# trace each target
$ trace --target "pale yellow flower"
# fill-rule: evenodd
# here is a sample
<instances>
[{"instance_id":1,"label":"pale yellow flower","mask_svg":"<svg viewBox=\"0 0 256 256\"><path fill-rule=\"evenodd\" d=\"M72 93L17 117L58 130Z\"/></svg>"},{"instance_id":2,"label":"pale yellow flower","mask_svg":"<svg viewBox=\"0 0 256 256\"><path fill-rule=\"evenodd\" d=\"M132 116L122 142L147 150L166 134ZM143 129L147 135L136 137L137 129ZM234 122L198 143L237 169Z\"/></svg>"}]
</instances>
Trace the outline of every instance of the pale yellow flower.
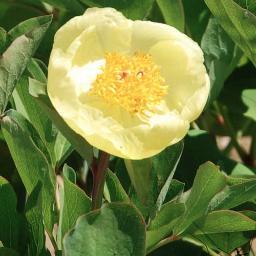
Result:
<instances>
[{"instance_id":1,"label":"pale yellow flower","mask_svg":"<svg viewBox=\"0 0 256 256\"><path fill-rule=\"evenodd\" d=\"M126 18L119 12L111 8L91 8L86 11L84 15L71 19L56 33L53 48L50 59L48 75L48 94L55 108L69 126L76 132L82 136L92 145L113 155L128 159L140 159L152 156L158 153L168 146L180 141L188 131L190 122L194 120L200 115L207 100L209 89L209 79L203 64L203 54L198 45L185 35L171 26L147 21L133 21Z\"/></svg>"}]
</instances>

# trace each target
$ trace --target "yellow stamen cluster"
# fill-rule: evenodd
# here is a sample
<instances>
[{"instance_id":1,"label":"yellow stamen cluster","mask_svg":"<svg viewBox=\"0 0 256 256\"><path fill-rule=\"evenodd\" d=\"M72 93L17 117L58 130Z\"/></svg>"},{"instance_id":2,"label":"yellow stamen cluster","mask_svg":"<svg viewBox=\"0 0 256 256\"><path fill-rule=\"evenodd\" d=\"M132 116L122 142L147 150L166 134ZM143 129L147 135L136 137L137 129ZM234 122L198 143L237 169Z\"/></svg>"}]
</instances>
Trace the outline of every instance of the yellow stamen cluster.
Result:
<instances>
[{"instance_id":1,"label":"yellow stamen cluster","mask_svg":"<svg viewBox=\"0 0 256 256\"><path fill-rule=\"evenodd\" d=\"M167 86L163 83L165 82L160 73L160 68L154 63L151 54L137 53L131 56L129 56L114 52L105 54L105 65L103 68L102 73L98 75L89 92L89 94L99 96L111 104L117 104L132 114L140 113L144 115L146 111L153 111L154 106L158 105L167 93Z\"/></svg>"}]
</instances>

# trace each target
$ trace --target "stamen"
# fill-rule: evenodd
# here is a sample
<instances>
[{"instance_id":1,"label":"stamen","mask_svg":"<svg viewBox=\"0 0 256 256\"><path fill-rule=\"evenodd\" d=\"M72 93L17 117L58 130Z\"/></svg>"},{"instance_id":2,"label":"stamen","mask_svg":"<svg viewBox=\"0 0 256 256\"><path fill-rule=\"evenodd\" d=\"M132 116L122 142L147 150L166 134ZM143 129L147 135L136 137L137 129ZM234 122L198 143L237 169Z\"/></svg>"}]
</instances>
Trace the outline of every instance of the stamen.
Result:
<instances>
[{"instance_id":1,"label":"stamen","mask_svg":"<svg viewBox=\"0 0 256 256\"><path fill-rule=\"evenodd\" d=\"M106 64L102 69L102 73L98 75L96 79L88 93L102 98L110 104L117 104L129 112L133 114L139 113L143 114L147 111L153 112L156 105L160 104L167 92L167 85L164 85L165 81L160 73L160 68L154 63L151 54L137 53L131 56L113 52L105 55Z\"/></svg>"}]
</instances>

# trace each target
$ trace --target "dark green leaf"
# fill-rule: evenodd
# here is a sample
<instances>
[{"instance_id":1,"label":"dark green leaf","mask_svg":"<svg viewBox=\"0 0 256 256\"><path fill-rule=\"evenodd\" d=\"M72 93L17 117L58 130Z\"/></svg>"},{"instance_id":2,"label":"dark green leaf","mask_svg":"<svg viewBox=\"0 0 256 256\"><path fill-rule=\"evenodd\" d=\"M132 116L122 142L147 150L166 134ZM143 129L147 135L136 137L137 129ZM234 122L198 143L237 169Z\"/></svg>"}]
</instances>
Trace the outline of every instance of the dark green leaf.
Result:
<instances>
[{"instance_id":1,"label":"dark green leaf","mask_svg":"<svg viewBox=\"0 0 256 256\"><path fill-rule=\"evenodd\" d=\"M17 205L17 201L15 193L12 187L8 182L7 180L0 176L0 228L0 240L6 248L7 247L17 249L18 249L18 245L21 233L22 223L22 219L21 217L16 210Z\"/></svg>"},{"instance_id":2,"label":"dark green leaf","mask_svg":"<svg viewBox=\"0 0 256 256\"><path fill-rule=\"evenodd\" d=\"M7 33L1 26L0 28L0 54L4 51L7 37Z\"/></svg>"},{"instance_id":3,"label":"dark green leaf","mask_svg":"<svg viewBox=\"0 0 256 256\"><path fill-rule=\"evenodd\" d=\"M43 16L41 17L37 17L26 21L20 24L8 33L10 38L14 39L10 45L2 55L0 59L0 113L3 113L7 105L9 99L18 80L22 74L26 67L30 59L36 50L49 25L51 22L52 16Z\"/></svg>"},{"instance_id":4,"label":"dark green leaf","mask_svg":"<svg viewBox=\"0 0 256 256\"><path fill-rule=\"evenodd\" d=\"M33 191L38 182L41 181L43 185L42 193L44 220L46 227L51 231L53 224L53 207L55 199L54 197L55 175L54 171L48 162L46 157L38 145L40 144L40 138L36 131L28 121L19 113L14 110L9 110L2 120L2 130L13 159L23 183L29 195Z\"/></svg>"},{"instance_id":5,"label":"dark green leaf","mask_svg":"<svg viewBox=\"0 0 256 256\"><path fill-rule=\"evenodd\" d=\"M84 216L80 217L75 227L64 239L64 254L67 256L85 256L83 255L92 256L111 256L115 255L130 256L145 256L145 225L141 216L138 212L132 205L124 203L112 203L104 206L102 209L91 212Z\"/></svg>"},{"instance_id":6,"label":"dark green leaf","mask_svg":"<svg viewBox=\"0 0 256 256\"><path fill-rule=\"evenodd\" d=\"M138 1L134 0L126 1L128 0L118 0L120 1L112 0L107 0L109 1L103 0L82 0L80 1L91 7L112 7L120 11L126 16L131 19L137 20L138 19L144 19L149 13L151 9L153 2L153 0L142 0Z\"/></svg>"},{"instance_id":7,"label":"dark green leaf","mask_svg":"<svg viewBox=\"0 0 256 256\"><path fill-rule=\"evenodd\" d=\"M241 50L236 46L219 24L216 18L211 18L204 34L201 42L201 46L204 52L205 62L209 73L211 84L211 91L210 96L212 102L216 99L222 88L226 79L237 65L240 58L241 58L242 54Z\"/></svg>"},{"instance_id":8,"label":"dark green leaf","mask_svg":"<svg viewBox=\"0 0 256 256\"><path fill-rule=\"evenodd\" d=\"M184 32L185 23L185 19L184 14L183 5L181 0L174 0L170 1L162 0L158 0L156 1L163 15L164 19L166 23L167 24L175 27L182 32Z\"/></svg>"},{"instance_id":9,"label":"dark green leaf","mask_svg":"<svg viewBox=\"0 0 256 256\"><path fill-rule=\"evenodd\" d=\"M241 2L237 1L229 0L218 0L220 1L205 0L205 2L211 11L218 20L224 29L236 44L244 51L247 56L254 64L256 67L256 41L255 34L256 18L255 14L256 14L255 10L250 8L254 4L250 5L255 1L251 0L246 1L248 6L241 6Z\"/></svg>"}]
</instances>

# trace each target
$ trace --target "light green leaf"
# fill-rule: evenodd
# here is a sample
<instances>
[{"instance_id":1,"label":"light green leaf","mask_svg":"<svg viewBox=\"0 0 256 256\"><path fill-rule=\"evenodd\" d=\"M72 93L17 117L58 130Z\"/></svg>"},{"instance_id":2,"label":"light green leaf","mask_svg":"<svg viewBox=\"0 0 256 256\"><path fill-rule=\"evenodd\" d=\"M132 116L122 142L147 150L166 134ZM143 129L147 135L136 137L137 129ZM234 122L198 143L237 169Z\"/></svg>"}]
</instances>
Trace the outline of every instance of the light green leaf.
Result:
<instances>
[{"instance_id":1,"label":"light green leaf","mask_svg":"<svg viewBox=\"0 0 256 256\"><path fill-rule=\"evenodd\" d=\"M70 167L64 164L63 173L64 187L60 188L61 198L61 205L59 222L58 239L59 248L61 248L62 239L67 232L74 227L76 221L77 221L78 217L84 214L89 212L91 208L91 202L90 198L86 195L84 191L79 188L76 184L76 176L75 171Z\"/></svg>"},{"instance_id":2,"label":"light green leaf","mask_svg":"<svg viewBox=\"0 0 256 256\"><path fill-rule=\"evenodd\" d=\"M205 62L209 73L211 84L211 90L210 97L211 101L215 100L219 94L223 86L225 81L237 65L242 55L242 51L237 47L226 33L219 24L216 18L211 18L209 21L201 42L201 46L204 52Z\"/></svg>"},{"instance_id":3,"label":"light green leaf","mask_svg":"<svg viewBox=\"0 0 256 256\"><path fill-rule=\"evenodd\" d=\"M121 203L112 203L104 206L102 209L91 212L79 218L74 229L64 238L64 254L67 256L85 256L83 255L92 256L111 256L115 255L130 256L145 256L145 226L143 218L131 204Z\"/></svg>"},{"instance_id":4,"label":"light green leaf","mask_svg":"<svg viewBox=\"0 0 256 256\"><path fill-rule=\"evenodd\" d=\"M107 172L105 185L104 190L104 194L106 199L110 202L130 202L130 200L129 198L117 177L111 170L108 170Z\"/></svg>"},{"instance_id":5,"label":"light green leaf","mask_svg":"<svg viewBox=\"0 0 256 256\"><path fill-rule=\"evenodd\" d=\"M183 7L182 0L173 0L169 1L163 0L158 0L156 1L163 15L164 19L166 23L167 24L175 27L182 32L184 32L185 23L185 19Z\"/></svg>"},{"instance_id":6,"label":"light green leaf","mask_svg":"<svg viewBox=\"0 0 256 256\"><path fill-rule=\"evenodd\" d=\"M215 211L210 213L205 217L197 221L192 225L192 229L196 229L192 232L195 234L206 234L219 233L234 232L247 231L256 230L256 222L241 213L235 211L227 210L221 210L219 211Z\"/></svg>"},{"instance_id":7,"label":"light green leaf","mask_svg":"<svg viewBox=\"0 0 256 256\"><path fill-rule=\"evenodd\" d=\"M255 121L256 121L256 89L244 89L242 92L241 99L242 97L242 102L244 103L247 108L245 112L244 111L244 115L250 118Z\"/></svg>"},{"instance_id":8,"label":"light green leaf","mask_svg":"<svg viewBox=\"0 0 256 256\"><path fill-rule=\"evenodd\" d=\"M17 204L16 194L15 193L12 187L8 182L7 180L0 176L0 228L0 240L6 248L7 247L15 249L18 249L19 241L22 229L22 219L21 217L16 210Z\"/></svg>"},{"instance_id":9,"label":"light green leaf","mask_svg":"<svg viewBox=\"0 0 256 256\"><path fill-rule=\"evenodd\" d=\"M233 208L251 200L254 200L256 197L256 179L253 179L249 180L245 180L235 185L225 187L223 190L214 196L209 205L209 209L210 211L220 209L228 209Z\"/></svg>"},{"instance_id":10,"label":"light green leaf","mask_svg":"<svg viewBox=\"0 0 256 256\"><path fill-rule=\"evenodd\" d=\"M190 193L185 203L186 209L185 213L181 216L177 226L175 228L174 233L179 234L183 232L189 227L191 223L202 216L207 214L208 205L210 201L217 193L223 189L226 183L225 177L220 171L218 167L211 163L207 162L199 167Z\"/></svg>"},{"instance_id":11,"label":"light green leaf","mask_svg":"<svg viewBox=\"0 0 256 256\"><path fill-rule=\"evenodd\" d=\"M28 63L30 59L38 47L40 42L46 31L48 27L51 22L52 16L44 16L40 17L37 17L23 22L16 27L11 30L8 34L11 39L14 39L10 45L2 55L0 59L0 114L3 113L7 105L9 99L19 78L20 78Z\"/></svg>"},{"instance_id":12,"label":"light green leaf","mask_svg":"<svg viewBox=\"0 0 256 256\"><path fill-rule=\"evenodd\" d=\"M245 2L248 3L244 6L241 5L241 1L227 0L221 0L215 1L209 0L205 0L205 2L211 11L218 20L223 28L236 44L244 51L247 56L254 64L256 67L256 42L255 35L256 17L255 15L256 13L254 9L250 9L251 3L255 0L249 0Z\"/></svg>"},{"instance_id":13,"label":"light green leaf","mask_svg":"<svg viewBox=\"0 0 256 256\"><path fill-rule=\"evenodd\" d=\"M41 181L43 185L42 192L44 222L48 230L52 231L53 221L53 213L55 198L54 199L55 174L46 157L42 150L43 146L38 134L31 124L19 113L14 110L9 110L3 118L1 124L4 137L6 141L15 164L26 190L29 194L33 191L38 182Z\"/></svg>"},{"instance_id":14,"label":"light green leaf","mask_svg":"<svg viewBox=\"0 0 256 256\"><path fill-rule=\"evenodd\" d=\"M128 0L117 0L119 1L113 0L107 0L109 1L101 0L82 0L80 1L91 7L112 7L120 11L126 16L131 19L135 20L139 19L141 20L147 17L152 7L154 1L152 0L139 0L141 1L132 0L126 1Z\"/></svg>"}]
</instances>

